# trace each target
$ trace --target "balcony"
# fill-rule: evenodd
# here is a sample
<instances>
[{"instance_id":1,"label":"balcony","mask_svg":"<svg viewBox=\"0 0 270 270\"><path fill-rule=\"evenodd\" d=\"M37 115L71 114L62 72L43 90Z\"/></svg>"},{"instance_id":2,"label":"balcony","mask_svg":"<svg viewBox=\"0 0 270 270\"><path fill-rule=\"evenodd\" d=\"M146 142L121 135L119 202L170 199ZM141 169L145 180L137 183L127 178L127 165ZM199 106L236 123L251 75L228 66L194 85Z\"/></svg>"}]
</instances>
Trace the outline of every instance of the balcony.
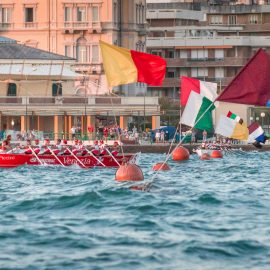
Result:
<instances>
[{"instance_id":1,"label":"balcony","mask_svg":"<svg viewBox=\"0 0 270 270\"><path fill-rule=\"evenodd\" d=\"M228 85L233 78L233 77L218 78L204 77L195 77L200 80L204 80L210 82L214 82L216 83L222 88ZM179 87L180 83L180 79L179 77L175 77L173 78L166 78L164 79L162 87L168 88ZM151 89L152 88L158 88L155 86L147 86Z\"/></svg>"},{"instance_id":2,"label":"balcony","mask_svg":"<svg viewBox=\"0 0 270 270\"><path fill-rule=\"evenodd\" d=\"M150 10L146 12L146 19L150 20L155 19L183 19L190 20L203 21L205 17L205 15L202 11L187 10L167 9L164 10Z\"/></svg>"},{"instance_id":3,"label":"balcony","mask_svg":"<svg viewBox=\"0 0 270 270\"><path fill-rule=\"evenodd\" d=\"M168 68L169 67L239 67L243 66L247 63L248 59L249 58L224 57L226 58L211 58L199 59L195 59L187 58L189 59L173 58L175 59L168 58L166 59Z\"/></svg>"},{"instance_id":4,"label":"balcony","mask_svg":"<svg viewBox=\"0 0 270 270\"><path fill-rule=\"evenodd\" d=\"M13 29L14 25L13 23L0 23L0 31L8 31L12 29Z\"/></svg>"},{"instance_id":5,"label":"balcony","mask_svg":"<svg viewBox=\"0 0 270 270\"><path fill-rule=\"evenodd\" d=\"M248 47L246 46L254 47L258 46L259 47L269 47L270 43L270 36L216 36L214 37L152 37L147 38L147 47L150 48L174 47L189 48L195 47L198 48L210 47L215 48L227 46L241 46Z\"/></svg>"},{"instance_id":6,"label":"balcony","mask_svg":"<svg viewBox=\"0 0 270 270\"><path fill-rule=\"evenodd\" d=\"M101 22L97 22L75 21L70 21L66 22L63 22L62 25L63 32L69 31L67 32L73 33L77 31L81 31L86 30L90 33L93 33L95 30L97 33L101 33L102 29L101 24Z\"/></svg>"},{"instance_id":7,"label":"balcony","mask_svg":"<svg viewBox=\"0 0 270 270\"><path fill-rule=\"evenodd\" d=\"M25 22L24 25L25 28L32 29L36 29L38 27L38 23L34 22Z\"/></svg>"}]
</instances>

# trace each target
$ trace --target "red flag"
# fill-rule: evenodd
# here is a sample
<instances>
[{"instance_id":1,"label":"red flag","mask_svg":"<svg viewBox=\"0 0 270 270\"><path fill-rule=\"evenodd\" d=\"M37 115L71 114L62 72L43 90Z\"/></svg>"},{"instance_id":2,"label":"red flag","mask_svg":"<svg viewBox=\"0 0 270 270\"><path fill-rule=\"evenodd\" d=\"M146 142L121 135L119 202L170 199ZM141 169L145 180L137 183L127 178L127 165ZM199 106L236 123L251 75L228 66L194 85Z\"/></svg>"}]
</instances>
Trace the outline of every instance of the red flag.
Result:
<instances>
[{"instance_id":1,"label":"red flag","mask_svg":"<svg viewBox=\"0 0 270 270\"><path fill-rule=\"evenodd\" d=\"M131 55L134 62L137 68L138 72L138 82L142 82L147 84L150 85L157 86L161 86L165 77L166 69L166 63L165 59L161 58L161 57L150 54L145 53L132 50L131 51Z\"/></svg>"},{"instance_id":2,"label":"red flag","mask_svg":"<svg viewBox=\"0 0 270 270\"><path fill-rule=\"evenodd\" d=\"M196 79L191 78L184 76L182 76L181 79L181 96L180 98L182 107L183 106L185 106L187 102L191 91L193 91L197 93L200 93L200 81Z\"/></svg>"},{"instance_id":3,"label":"red flag","mask_svg":"<svg viewBox=\"0 0 270 270\"><path fill-rule=\"evenodd\" d=\"M257 52L241 70L232 81L224 90L217 99L217 101L250 105L265 106L269 106L270 104L270 59L267 53L263 49L259 49Z\"/></svg>"}]
</instances>

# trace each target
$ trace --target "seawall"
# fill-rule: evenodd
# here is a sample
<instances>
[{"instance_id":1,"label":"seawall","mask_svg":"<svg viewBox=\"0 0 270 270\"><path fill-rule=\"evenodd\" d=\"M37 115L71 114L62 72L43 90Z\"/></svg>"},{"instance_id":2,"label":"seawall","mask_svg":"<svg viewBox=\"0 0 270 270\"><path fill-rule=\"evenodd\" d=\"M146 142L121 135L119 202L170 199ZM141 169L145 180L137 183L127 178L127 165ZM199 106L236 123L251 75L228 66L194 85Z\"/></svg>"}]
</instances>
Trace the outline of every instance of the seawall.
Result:
<instances>
[{"instance_id":1,"label":"seawall","mask_svg":"<svg viewBox=\"0 0 270 270\"><path fill-rule=\"evenodd\" d=\"M167 144L162 144L142 145L136 145L132 144L134 145L125 145L123 146L124 152L129 153L134 153L138 152L145 153L167 153L171 145ZM252 145L232 145L231 148L236 149L241 149L244 151L270 151L270 144L266 144L268 145L263 145L261 149L259 149ZM192 149L196 148L201 145L199 144L195 144L193 145L187 144L182 145L185 147L192 153ZM173 149L176 145L175 143L172 148Z\"/></svg>"}]
</instances>

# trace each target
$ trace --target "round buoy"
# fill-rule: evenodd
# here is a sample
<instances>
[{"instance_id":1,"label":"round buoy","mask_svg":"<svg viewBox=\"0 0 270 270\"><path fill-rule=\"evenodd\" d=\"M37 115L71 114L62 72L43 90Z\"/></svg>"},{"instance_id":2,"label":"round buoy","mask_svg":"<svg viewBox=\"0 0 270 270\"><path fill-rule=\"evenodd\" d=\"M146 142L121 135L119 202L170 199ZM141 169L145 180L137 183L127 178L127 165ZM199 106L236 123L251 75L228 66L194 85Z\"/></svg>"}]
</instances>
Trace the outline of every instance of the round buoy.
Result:
<instances>
[{"instance_id":1,"label":"round buoy","mask_svg":"<svg viewBox=\"0 0 270 270\"><path fill-rule=\"evenodd\" d=\"M156 163L152 168L153 171L165 171L170 170L170 168L168 164L167 163L159 162L160 163Z\"/></svg>"},{"instance_id":2,"label":"round buoy","mask_svg":"<svg viewBox=\"0 0 270 270\"><path fill-rule=\"evenodd\" d=\"M141 169L135 164L123 164L125 165L120 165L120 166L116 172L115 176L115 180L118 181L140 181L144 180L144 177Z\"/></svg>"},{"instance_id":3,"label":"round buoy","mask_svg":"<svg viewBox=\"0 0 270 270\"><path fill-rule=\"evenodd\" d=\"M223 155L221 151L219 150L213 150L211 154L211 157L214 158L223 158Z\"/></svg>"},{"instance_id":4,"label":"round buoy","mask_svg":"<svg viewBox=\"0 0 270 270\"><path fill-rule=\"evenodd\" d=\"M203 153L200 157L201 160L210 160L211 157L210 156L208 153Z\"/></svg>"},{"instance_id":5,"label":"round buoy","mask_svg":"<svg viewBox=\"0 0 270 270\"><path fill-rule=\"evenodd\" d=\"M177 161L188 160L190 155L189 151L187 149L183 147L178 147L173 151L172 155L172 159L175 161Z\"/></svg>"}]
</instances>

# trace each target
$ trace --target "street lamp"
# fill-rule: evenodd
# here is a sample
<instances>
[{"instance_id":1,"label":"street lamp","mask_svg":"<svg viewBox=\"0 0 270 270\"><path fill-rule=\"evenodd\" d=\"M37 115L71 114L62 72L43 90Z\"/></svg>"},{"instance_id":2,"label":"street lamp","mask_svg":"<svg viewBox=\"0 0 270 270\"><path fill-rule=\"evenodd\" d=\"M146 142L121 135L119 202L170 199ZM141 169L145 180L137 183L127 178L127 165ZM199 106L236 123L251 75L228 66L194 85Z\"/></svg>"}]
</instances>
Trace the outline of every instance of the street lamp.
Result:
<instances>
[{"instance_id":1,"label":"street lamp","mask_svg":"<svg viewBox=\"0 0 270 270\"><path fill-rule=\"evenodd\" d=\"M264 124L263 122L265 115L264 111L263 113L262 111L260 115L262 119L262 128Z\"/></svg>"},{"instance_id":2,"label":"street lamp","mask_svg":"<svg viewBox=\"0 0 270 270\"><path fill-rule=\"evenodd\" d=\"M11 125L12 125L12 129L13 129L15 124L13 119L12 118Z\"/></svg>"},{"instance_id":3,"label":"street lamp","mask_svg":"<svg viewBox=\"0 0 270 270\"><path fill-rule=\"evenodd\" d=\"M259 117L256 117L256 121L259 121Z\"/></svg>"}]
</instances>

